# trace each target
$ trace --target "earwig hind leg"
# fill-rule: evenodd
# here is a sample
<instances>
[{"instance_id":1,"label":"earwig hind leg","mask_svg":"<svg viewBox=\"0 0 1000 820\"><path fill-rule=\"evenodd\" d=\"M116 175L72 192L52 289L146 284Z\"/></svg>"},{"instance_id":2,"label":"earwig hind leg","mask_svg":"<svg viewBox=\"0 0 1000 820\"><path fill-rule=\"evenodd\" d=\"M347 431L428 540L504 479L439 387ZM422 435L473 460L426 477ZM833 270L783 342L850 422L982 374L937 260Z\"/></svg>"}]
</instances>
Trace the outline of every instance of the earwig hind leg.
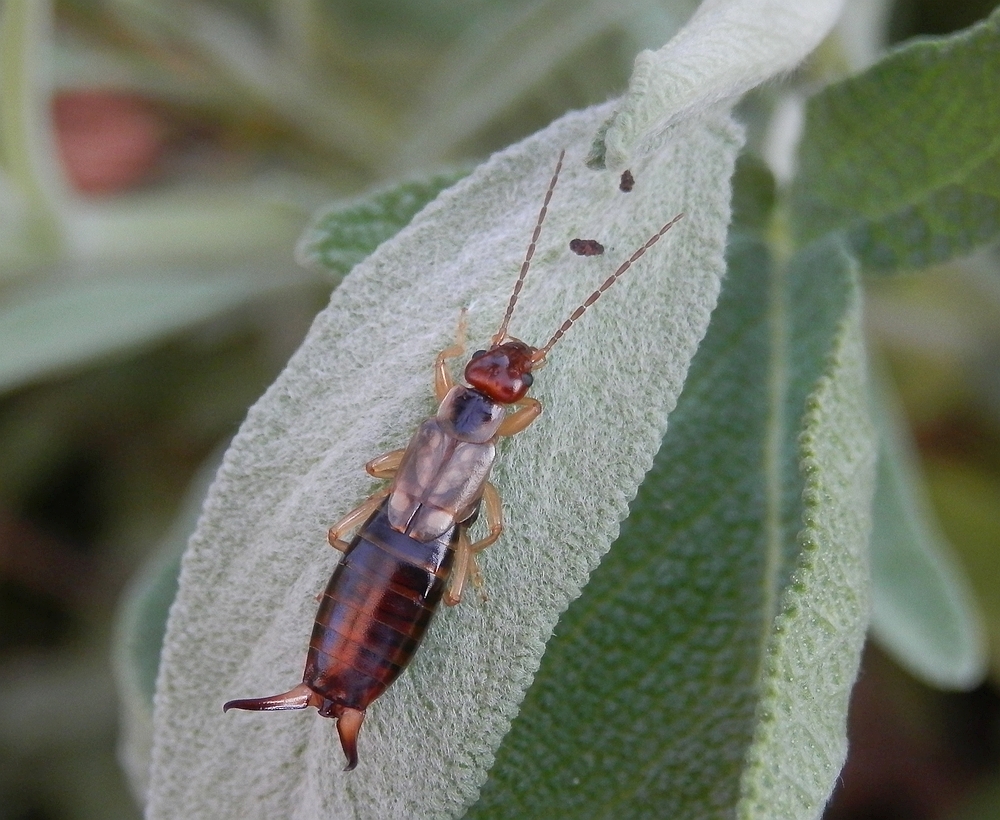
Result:
<instances>
[{"instance_id":1,"label":"earwig hind leg","mask_svg":"<svg viewBox=\"0 0 1000 820\"><path fill-rule=\"evenodd\" d=\"M447 366L447 360L461 356L465 351L465 345L467 322L467 308L461 309L454 343L440 352L435 360L435 394L438 402L442 401L455 384L454 380Z\"/></svg>"},{"instance_id":2,"label":"earwig hind leg","mask_svg":"<svg viewBox=\"0 0 1000 820\"><path fill-rule=\"evenodd\" d=\"M471 553L467 531L463 528L459 534L455 548L455 558L448 585L443 596L444 603L449 606L455 606L461 602L466 578L469 573L470 561L474 560Z\"/></svg>"},{"instance_id":3,"label":"earwig hind leg","mask_svg":"<svg viewBox=\"0 0 1000 820\"><path fill-rule=\"evenodd\" d=\"M485 581L475 555L471 554L469 564L469 575L482 603L488 602L488 596L485 589Z\"/></svg>"},{"instance_id":4,"label":"earwig hind leg","mask_svg":"<svg viewBox=\"0 0 1000 820\"><path fill-rule=\"evenodd\" d=\"M520 407L514 412L505 418L498 429L497 436L509 436L519 433L528 427L542 413L542 405L537 399L526 397L515 403Z\"/></svg>"},{"instance_id":5,"label":"earwig hind leg","mask_svg":"<svg viewBox=\"0 0 1000 820\"><path fill-rule=\"evenodd\" d=\"M379 506L384 498L389 494L391 488L387 487L380 490L371 496L364 502L333 525L328 531L328 540L331 546L342 552L346 552L350 544L341 537L364 522Z\"/></svg>"},{"instance_id":6,"label":"earwig hind leg","mask_svg":"<svg viewBox=\"0 0 1000 820\"><path fill-rule=\"evenodd\" d=\"M457 605L461 600L466 580L470 577L482 600L487 601L484 581L475 556L496 541L503 530L502 503L498 490L488 481L484 487L481 510L489 528L488 536L473 543L469 541L467 529L463 528L459 535L455 549L456 555L448 588L444 596L444 602L450 606Z\"/></svg>"},{"instance_id":7,"label":"earwig hind leg","mask_svg":"<svg viewBox=\"0 0 1000 820\"><path fill-rule=\"evenodd\" d=\"M375 478L384 479L392 478L395 474L402 460L405 449L398 449L386 453L368 462L365 466L366 471Z\"/></svg>"}]
</instances>

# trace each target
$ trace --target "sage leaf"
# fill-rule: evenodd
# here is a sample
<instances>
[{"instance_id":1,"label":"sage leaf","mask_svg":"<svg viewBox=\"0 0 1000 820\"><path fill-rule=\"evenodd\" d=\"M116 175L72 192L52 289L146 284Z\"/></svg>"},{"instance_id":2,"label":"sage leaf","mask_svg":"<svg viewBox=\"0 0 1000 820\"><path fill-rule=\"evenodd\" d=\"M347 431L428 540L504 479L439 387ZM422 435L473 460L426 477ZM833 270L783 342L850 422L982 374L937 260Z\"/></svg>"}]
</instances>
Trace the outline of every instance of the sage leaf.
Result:
<instances>
[{"instance_id":1,"label":"sage leaf","mask_svg":"<svg viewBox=\"0 0 1000 820\"><path fill-rule=\"evenodd\" d=\"M800 171L792 190L792 226L801 243L834 231L843 232L866 269L883 272L927 266L964 253L1000 235L1000 10L968 30L945 37L920 39L901 46L860 75L828 87L809 100L800 155Z\"/></svg>"},{"instance_id":2,"label":"sage leaf","mask_svg":"<svg viewBox=\"0 0 1000 820\"><path fill-rule=\"evenodd\" d=\"M340 203L317 212L296 246L296 259L301 265L329 271L339 280L377 248L380 244L393 236L410 222L415 214L443 190L467 175L468 170L453 170L409 180L366 195L352 202Z\"/></svg>"},{"instance_id":3,"label":"sage leaf","mask_svg":"<svg viewBox=\"0 0 1000 820\"><path fill-rule=\"evenodd\" d=\"M968 689L980 683L986 671L987 657L983 620L970 585L934 521L915 463L915 457L898 420L898 412L884 387L875 393L875 417L878 422L879 454L872 551L874 598L872 636L906 669L932 686L948 689Z\"/></svg>"},{"instance_id":4,"label":"sage leaf","mask_svg":"<svg viewBox=\"0 0 1000 820\"><path fill-rule=\"evenodd\" d=\"M540 669L470 818L533 817L697 818L814 816L829 794L843 756L846 706L866 622L865 523L872 493L870 431L865 415L857 288L850 259L833 247L812 248L786 269L774 262L762 241L744 233L730 241L728 276L708 333L695 358L663 444L618 539L581 596L561 618ZM832 703L802 702L815 673L798 668L790 645L825 645L839 674L819 687ZM801 501L823 475L851 475L848 497L822 497L817 506ZM801 435L843 436L851 449L824 448L820 458L798 443ZM809 743L774 749L774 737L789 730L788 719L814 735ZM835 628L807 612L843 608ZM766 784L787 775L801 777L808 788L783 782L775 795ZM821 413L840 417L847 429L832 430L815 417ZM788 812L772 813L764 801L774 799L789 805ZM773 677L782 662L797 666L787 676ZM850 361L831 361L842 346L850 349ZM832 530L816 527L818 517L839 523ZM798 533L812 520L811 538L805 541Z\"/></svg>"},{"instance_id":5,"label":"sage leaf","mask_svg":"<svg viewBox=\"0 0 1000 820\"><path fill-rule=\"evenodd\" d=\"M845 252L819 244L802 250L789 266L803 283L812 279L816 299L826 297L827 304L813 303L813 310L797 310L797 322L828 312L833 304L843 306L821 378L807 399L798 450L803 484L801 496L803 528L794 540L799 549L794 569L779 597L779 615L772 621L759 679L753 739L746 757L737 818L820 817L847 755L846 718L848 701L857 672L871 607L868 556L874 487L875 434L869 418L865 355L861 325L860 295L854 262ZM832 280L825 288L815 281L824 276Z\"/></svg>"},{"instance_id":6,"label":"sage leaf","mask_svg":"<svg viewBox=\"0 0 1000 820\"><path fill-rule=\"evenodd\" d=\"M628 90L602 132L602 137L594 146L590 161L596 167L606 167L620 172L632 163L632 158L645 140L669 128L673 123L725 101L735 102L741 95L775 75L792 69L806 57L832 28L843 4L840 0L704 0L684 27L660 49L642 51L637 57Z\"/></svg>"},{"instance_id":7,"label":"sage leaf","mask_svg":"<svg viewBox=\"0 0 1000 820\"><path fill-rule=\"evenodd\" d=\"M614 174L593 172L583 163L593 132L611 111L603 106L563 117L547 129L496 156L439 197L344 280L288 367L254 408L228 452L182 564L179 592L170 615L157 689L152 778L147 812L151 818L455 817L473 802L531 679L559 615L577 594L608 548L659 445L695 350L706 330L723 271L730 179L742 134L723 109L677 124L632 171L647 182L625 197ZM493 478L504 499L507 525L502 542L482 556L490 601L441 612L408 672L369 711L360 742L360 768L346 776L334 726L312 714L222 714L225 699L283 691L299 681L318 593L339 558L324 544L326 527L374 490L361 465L380 452L404 445L418 421L433 411L431 370L435 355L452 340L460 308L468 308L470 344L484 343L499 323L557 155L565 147L568 156L510 332L540 344L613 268L678 212L687 214L555 348L533 391L547 411L531 429L505 443ZM603 257L575 257L566 247L573 236L598 236L608 250Z\"/></svg>"}]
</instances>

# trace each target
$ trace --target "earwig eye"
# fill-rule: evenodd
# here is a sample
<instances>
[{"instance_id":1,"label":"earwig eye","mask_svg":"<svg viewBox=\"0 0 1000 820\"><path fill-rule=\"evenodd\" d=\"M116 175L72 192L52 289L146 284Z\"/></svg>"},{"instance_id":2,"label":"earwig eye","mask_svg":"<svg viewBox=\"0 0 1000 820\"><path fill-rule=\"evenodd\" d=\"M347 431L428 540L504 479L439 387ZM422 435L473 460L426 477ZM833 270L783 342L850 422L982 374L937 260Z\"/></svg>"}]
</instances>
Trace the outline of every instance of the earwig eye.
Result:
<instances>
[{"instance_id":1,"label":"earwig eye","mask_svg":"<svg viewBox=\"0 0 1000 820\"><path fill-rule=\"evenodd\" d=\"M486 350L481 349L476 351L471 355L470 360L475 360L481 357L486 354Z\"/></svg>"},{"instance_id":2,"label":"earwig eye","mask_svg":"<svg viewBox=\"0 0 1000 820\"><path fill-rule=\"evenodd\" d=\"M524 386L529 388L533 383L533 376L530 372L526 372L521 375L521 380Z\"/></svg>"}]
</instances>

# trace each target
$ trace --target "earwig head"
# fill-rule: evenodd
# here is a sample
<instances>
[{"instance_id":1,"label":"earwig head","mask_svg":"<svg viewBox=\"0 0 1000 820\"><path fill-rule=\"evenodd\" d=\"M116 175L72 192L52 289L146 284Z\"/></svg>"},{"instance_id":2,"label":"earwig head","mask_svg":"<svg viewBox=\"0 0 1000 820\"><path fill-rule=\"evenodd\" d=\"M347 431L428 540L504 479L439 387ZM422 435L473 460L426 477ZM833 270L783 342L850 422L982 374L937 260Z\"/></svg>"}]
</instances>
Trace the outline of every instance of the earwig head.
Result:
<instances>
[{"instance_id":1,"label":"earwig head","mask_svg":"<svg viewBox=\"0 0 1000 820\"><path fill-rule=\"evenodd\" d=\"M497 403L508 404L516 402L525 396L533 381L531 371L537 362L533 357L535 350L521 341L513 340L500 344L496 344L488 350L479 350L473 354L465 370L465 378L467 383Z\"/></svg>"}]
</instances>

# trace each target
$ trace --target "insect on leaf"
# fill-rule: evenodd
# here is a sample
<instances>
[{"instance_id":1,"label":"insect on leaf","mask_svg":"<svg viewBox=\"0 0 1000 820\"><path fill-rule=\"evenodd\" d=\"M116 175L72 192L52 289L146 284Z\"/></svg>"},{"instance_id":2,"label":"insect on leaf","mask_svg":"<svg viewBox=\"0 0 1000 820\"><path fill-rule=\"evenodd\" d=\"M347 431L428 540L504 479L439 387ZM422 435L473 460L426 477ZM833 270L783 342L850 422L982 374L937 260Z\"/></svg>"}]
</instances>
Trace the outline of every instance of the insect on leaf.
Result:
<instances>
[{"instance_id":1,"label":"insect on leaf","mask_svg":"<svg viewBox=\"0 0 1000 820\"><path fill-rule=\"evenodd\" d=\"M158 818L457 817L474 799L537 667L557 619L605 554L656 451L719 292L729 208L729 179L742 134L725 111L713 110L680 124L633 156L632 172L645 182L625 198L618 189L619 174L589 170L584 160L595 129L611 112L605 105L564 117L545 130L496 156L431 203L407 226L345 278L288 367L254 408L227 454L183 563L178 597L171 612L158 687L149 817ZM680 211L686 215L553 349L532 390L546 411L528 431L503 442L493 478L504 500L507 530L481 558L490 601L440 611L410 669L367 712L357 770L346 776L334 726L311 711L277 714L221 713L224 700L287 690L299 681L318 594L340 556L324 545L326 528L375 489L361 466L379 453L404 445L418 422L433 411L432 367L436 353L451 342L461 307L468 308L470 351L486 343L499 324L558 153L564 147L566 161L510 332L531 343L541 345L571 311L626 257ZM566 243L575 235L607 236L607 253L587 261L594 280L584 281Z\"/></svg>"}]
</instances>

